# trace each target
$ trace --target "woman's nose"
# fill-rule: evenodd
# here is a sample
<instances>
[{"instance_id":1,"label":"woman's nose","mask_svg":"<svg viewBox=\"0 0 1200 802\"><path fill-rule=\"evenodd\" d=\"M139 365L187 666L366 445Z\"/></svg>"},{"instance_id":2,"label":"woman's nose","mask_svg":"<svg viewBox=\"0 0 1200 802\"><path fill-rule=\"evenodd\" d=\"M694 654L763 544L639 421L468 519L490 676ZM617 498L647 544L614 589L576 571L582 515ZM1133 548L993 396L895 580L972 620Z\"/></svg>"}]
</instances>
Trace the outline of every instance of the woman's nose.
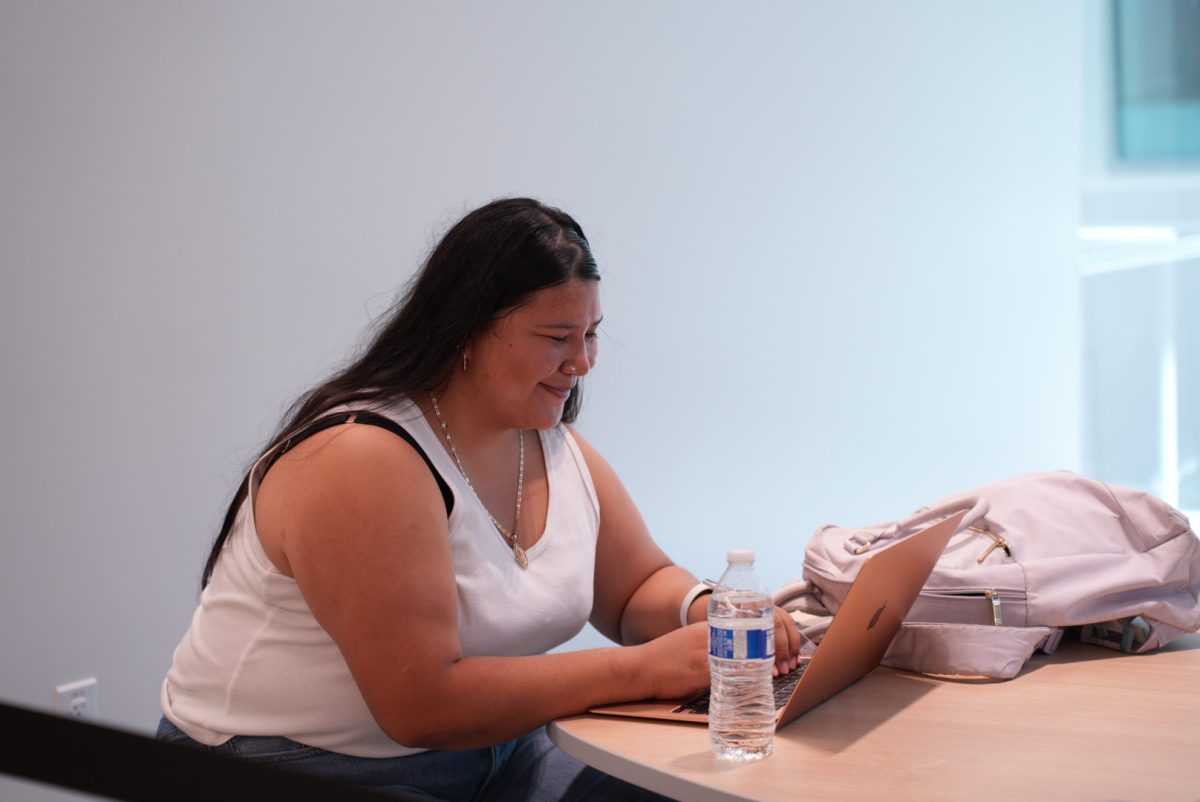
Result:
<instances>
[{"instance_id":1,"label":"woman's nose","mask_svg":"<svg viewBox=\"0 0 1200 802\"><path fill-rule=\"evenodd\" d=\"M563 364L562 370L565 374L581 377L587 374L593 366L593 360L586 339L572 350Z\"/></svg>"}]
</instances>

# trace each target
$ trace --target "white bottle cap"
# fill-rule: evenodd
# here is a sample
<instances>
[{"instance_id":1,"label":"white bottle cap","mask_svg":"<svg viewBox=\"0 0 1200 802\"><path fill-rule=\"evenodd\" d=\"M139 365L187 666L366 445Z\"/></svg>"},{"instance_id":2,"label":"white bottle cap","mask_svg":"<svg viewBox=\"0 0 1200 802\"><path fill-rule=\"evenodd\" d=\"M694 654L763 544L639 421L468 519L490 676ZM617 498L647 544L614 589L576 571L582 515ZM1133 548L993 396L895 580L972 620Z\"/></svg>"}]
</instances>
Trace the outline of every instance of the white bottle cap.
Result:
<instances>
[{"instance_id":1,"label":"white bottle cap","mask_svg":"<svg viewBox=\"0 0 1200 802\"><path fill-rule=\"evenodd\" d=\"M752 563L756 560L753 550L745 549L730 549L727 554L727 561L731 564Z\"/></svg>"}]
</instances>

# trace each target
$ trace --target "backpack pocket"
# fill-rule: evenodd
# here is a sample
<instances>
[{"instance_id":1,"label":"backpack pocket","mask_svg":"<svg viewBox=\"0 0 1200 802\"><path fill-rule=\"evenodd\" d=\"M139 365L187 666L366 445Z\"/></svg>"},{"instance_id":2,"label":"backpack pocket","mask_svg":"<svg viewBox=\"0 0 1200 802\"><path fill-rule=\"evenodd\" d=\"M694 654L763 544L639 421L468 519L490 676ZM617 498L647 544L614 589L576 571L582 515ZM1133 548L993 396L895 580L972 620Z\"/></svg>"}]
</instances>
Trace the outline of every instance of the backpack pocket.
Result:
<instances>
[{"instance_id":1,"label":"backpack pocket","mask_svg":"<svg viewBox=\"0 0 1200 802\"><path fill-rule=\"evenodd\" d=\"M979 588L953 591L922 590L905 620L917 622L934 622L1027 627L1027 599L1025 591L1008 588Z\"/></svg>"}]
</instances>

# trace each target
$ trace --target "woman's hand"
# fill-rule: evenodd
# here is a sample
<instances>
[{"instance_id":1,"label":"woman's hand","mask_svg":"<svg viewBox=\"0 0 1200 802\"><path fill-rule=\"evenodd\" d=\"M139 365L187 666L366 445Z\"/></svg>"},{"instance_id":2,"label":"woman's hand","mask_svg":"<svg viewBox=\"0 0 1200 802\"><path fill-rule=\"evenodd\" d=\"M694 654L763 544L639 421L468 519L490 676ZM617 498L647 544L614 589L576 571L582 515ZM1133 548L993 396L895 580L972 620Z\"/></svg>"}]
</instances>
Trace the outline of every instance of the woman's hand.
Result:
<instances>
[{"instance_id":1,"label":"woman's hand","mask_svg":"<svg viewBox=\"0 0 1200 802\"><path fill-rule=\"evenodd\" d=\"M690 695L708 686L710 682L708 658L709 642L707 622L699 622L676 630L635 648L644 650L643 671L650 684L648 692L652 698L677 698ZM772 670L773 675L787 673L796 668L799 663L802 638L798 627L789 614L781 608L775 607L775 638L776 658Z\"/></svg>"},{"instance_id":2,"label":"woman's hand","mask_svg":"<svg viewBox=\"0 0 1200 802\"><path fill-rule=\"evenodd\" d=\"M788 613L780 607L775 607L775 643L776 657L772 675L784 674L796 668L799 662L799 655L802 639L798 626Z\"/></svg>"},{"instance_id":3,"label":"woman's hand","mask_svg":"<svg viewBox=\"0 0 1200 802\"><path fill-rule=\"evenodd\" d=\"M708 655L709 638L707 624L702 622L676 629L644 644L631 648L642 650L642 674L648 681L648 695L653 698L669 699L691 695L707 687L710 682Z\"/></svg>"}]
</instances>

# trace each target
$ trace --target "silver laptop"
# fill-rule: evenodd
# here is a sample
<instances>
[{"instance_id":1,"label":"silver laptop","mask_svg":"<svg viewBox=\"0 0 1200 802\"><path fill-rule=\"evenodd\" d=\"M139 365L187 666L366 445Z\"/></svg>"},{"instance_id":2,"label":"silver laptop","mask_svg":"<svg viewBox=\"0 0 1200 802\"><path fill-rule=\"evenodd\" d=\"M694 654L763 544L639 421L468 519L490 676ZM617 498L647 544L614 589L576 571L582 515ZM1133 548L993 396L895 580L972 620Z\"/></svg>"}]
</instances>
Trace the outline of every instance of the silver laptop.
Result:
<instances>
[{"instance_id":1,"label":"silver laptop","mask_svg":"<svg viewBox=\"0 0 1200 802\"><path fill-rule=\"evenodd\" d=\"M872 555L862 567L815 652L792 672L775 678L777 727L786 724L865 676L878 665L951 536L957 531L967 511L963 511L893 544ZM708 696L706 692L694 697L672 700L654 700L598 706L589 711L598 714L707 723Z\"/></svg>"}]
</instances>

